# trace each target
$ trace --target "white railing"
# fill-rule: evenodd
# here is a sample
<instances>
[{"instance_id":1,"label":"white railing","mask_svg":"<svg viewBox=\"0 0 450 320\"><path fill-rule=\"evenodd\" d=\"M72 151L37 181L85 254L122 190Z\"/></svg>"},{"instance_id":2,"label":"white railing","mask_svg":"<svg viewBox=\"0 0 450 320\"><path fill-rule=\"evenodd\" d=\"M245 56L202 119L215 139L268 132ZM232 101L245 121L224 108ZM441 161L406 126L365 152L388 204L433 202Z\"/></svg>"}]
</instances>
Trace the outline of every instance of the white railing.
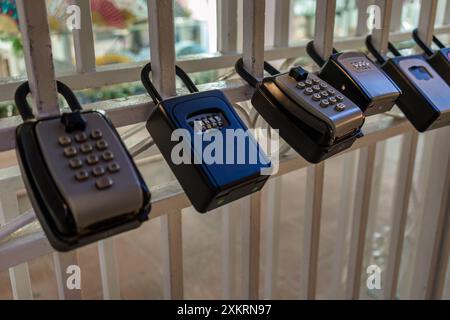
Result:
<instances>
[{"instance_id":1,"label":"white railing","mask_svg":"<svg viewBox=\"0 0 450 320\"><path fill-rule=\"evenodd\" d=\"M343 155L343 178L340 190L341 205L336 210L337 223L335 253L330 298L359 299L363 280L367 233L371 235L379 198L383 165L386 159L386 140L396 136L402 139L395 193L387 269L383 274L383 297L387 299L397 298L401 276L414 279L411 284L403 298L443 298L450 246L449 187L450 173L448 127L419 136L401 115L379 115L369 120L364 129L365 136ZM306 199L299 299L313 299L317 297L317 287L322 209L326 162L312 166L293 153L282 155L280 171L267 185L267 196L262 198L260 193L222 208L222 289L224 299L235 298L234 265L236 250L235 210L239 210L242 221L242 270L241 279L243 298L271 298L274 290L278 255L282 176L299 169L307 168ZM292 59L304 55L304 45L290 47L288 38L291 0L278 0L274 4L274 47L264 49L266 0L218 0L219 42L220 54L177 62L188 72L231 67L240 55L237 51L239 35L238 10L243 10L243 54L247 69L258 77L263 73L262 60ZM164 298L184 298L182 222L181 211L190 205L181 188L168 172L166 182L152 186L151 168L163 164L160 155L136 161L152 189L153 201L152 219L161 219L161 230ZM0 270L9 270L14 299L33 299L27 261L52 252L60 299L82 299L82 291L67 290L65 283L67 266L78 264L77 251L64 254L53 252L39 226L36 222L0 242ZM44 0L17 0L23 37L28 77L39 114L58 112L54 83L47 80L55 78ZM90 12L87 0L72 0L82 8L82 30L74 33L77 73L57 76L76 90L139 80L140 64L100 68L96 68ZM148 0L150 42L154 82L164 97L176 95L174 68L173 7L170 1ZM385 53L388 39L401 40L410 38L410 33L398 33L402 0L376 0L359 2L358 37L336 41L337 49L350 49L362 47L366 32L364 11L372 1L381 7L383 29L373 31L374 44ZM0 170L0 221L3 225L30 209L18 167ZM147 96L135 96L123 101L108 101L96 103L84 107L105 109L117 127L146 121L153 105ZM115 238L98 242L102 289L104 299L120 299ZM334 17L336 0L317 0L315 40L319 54L327 57L333 46ZM415 211L422 212L412 257L402 255L413 188L418 192ZM437 0L422 1L419 30L427 41L433 33L450 33L450 24L434 29ZM199 86L201 90L216 88L222 89L233 103L249 100L254 90L238 79ZM20 122L18 116L0 120L0 152L14 148L14 129ZM20 80L0 85L0 101L10 100ZM261 249L264 253L263 286L260 286ZM444 22L450 23L450 1L447 0ZM262 226L261 207L265 207L266 217ZM266 229L262 240L261 227ZM401 274L401 266L407 270Z\"/></svg>"}]
</instances>

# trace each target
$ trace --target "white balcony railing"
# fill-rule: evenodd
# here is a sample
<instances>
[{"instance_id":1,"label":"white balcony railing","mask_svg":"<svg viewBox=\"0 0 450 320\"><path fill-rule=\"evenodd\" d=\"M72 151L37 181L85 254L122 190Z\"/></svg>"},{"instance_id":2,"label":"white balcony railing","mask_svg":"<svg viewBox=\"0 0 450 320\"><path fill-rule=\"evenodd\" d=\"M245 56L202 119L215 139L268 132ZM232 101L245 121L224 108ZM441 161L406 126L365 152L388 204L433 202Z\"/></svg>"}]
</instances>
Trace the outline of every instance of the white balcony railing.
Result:
<instances>
[{"instance_id":1,"label":"white balcony railing","mask_svg":"<svg viewBox=\"0 0 450 320\"><path fill-rule=\"evenodd\" d=\"M364 254L367 249L366 239L373 224L370 220L379 200L386 149L385 140L399 136L402 141L398 153L399 165L396 179L387 266L383 273L383 298L394 299L398 295L401 266L407 269L406 276L414 279L404 298L445 298L450 245L450 217L449 202L450 160L449 127L419 136L408 122L397 113L370 118L364 129L365 136L342 156L342 185L338 191L341 203L336 210L337 218L330 298L358 299L364 278ZM281 200L283 196L281 176L307 167L306 200L304 211L304 237L302 252L300 299L313 299L317 297L318 268L326 162L312 166L292 152L282 155L279 174L269 181L265 198L258 193L240 201L243 270L241 276L243 298L272 298L277 268ZM82 8L82 29L73 33L76 58L76 73L55 76L44 0L17 0L28 76L39 114L59 112L53 79L58 78L74 89L82 89L139 80L141 64L96 68L91 17L88 0L72 0ZM286 60L305 55L305 45L289 46L291 0L217 0L219 44L222 53L176 62L188 72L193 72L232 67L238 56L238 10L243 10L243 54L247 69L257 76L263 75L263 60ZM163 181L155 185L155 172L164 165L159 154L136 160L151 188L153 203L151 219L161 219L161 230L164 298L180 299L184 297L182 224L181 211L190 205L180 186L168 171ZM66 266L78 264L77 251L64 254L53 252L38 224L34 222L0 241L0 271L8 269L14 299L33 299L28 261L52 252L60 299L81 299L83 291L69 290L65 287ZM170 1L148 0L150 42L154 81L164 97L176 95L174 67L173 7ZM382 29L372 31L376 46L385 53L388 39L395 41L410 38L410 33L398 32L403 0L360 0L359 5L358 37L337 40L334 44L339 50L361 48L367 31L365 13L368 4L373 2L382 8ZM0 223L4 226L18 218L27 221L33 220L33 212L29 207L19 170L14 166L0 170ZM149 98L143 95L122 100L104 101L84 107L105 109L116 126L121 127L146 121L152 105ZM238 207L234 204L222 208L222 295L224 299L234 298L234 227L237 217L230 213ZM117 266L118 261L114 237L98 243L102 287L105 300L121 298ZM317 0L315 30L315 42L322 57L329 55L333 46L336 0ZM430 43L430 34L450 33L450 0L446 0L445 25L435 28L437 0L422 1L418 29ZM200 86L201 90L216 88L223 90L232 103L247 101L254 90L239 80L229 80ZM14 149L14 129L21 121L17 116L0 120L0 152ZM404 244L411 206L421 213L412 256L404 256ZM265 6L271 2L275 11L273 26L274 47L265 48ZM0 101L10 100L21 79L0 85ZM417 199L412 199L412 190L417 190ZM265 267L261 272L262 255ZM261 228L266 230L262 239ZM262 207L266 216L262 219Z\"/></svg>"}]
</instances>

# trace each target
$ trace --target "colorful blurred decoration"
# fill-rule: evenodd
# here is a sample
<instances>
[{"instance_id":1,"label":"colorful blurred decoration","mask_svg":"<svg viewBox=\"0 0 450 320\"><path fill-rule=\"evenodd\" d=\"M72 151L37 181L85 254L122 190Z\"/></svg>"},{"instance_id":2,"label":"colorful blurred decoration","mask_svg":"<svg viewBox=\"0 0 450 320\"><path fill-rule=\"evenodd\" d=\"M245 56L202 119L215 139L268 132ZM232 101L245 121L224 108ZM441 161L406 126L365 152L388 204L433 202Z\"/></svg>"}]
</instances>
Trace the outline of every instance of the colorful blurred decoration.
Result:
<instances>
[{"instance_id":1,"label":"colorful blurred decoration","mask_svg":"<svg viewBox=\"0 0 450 320\"><path fill-rule=\"evenodd\" d=\"M96 65L100 66L103 65L115 64L124 63L130 63L131 61L132 60L128 57L124 55L111 53L109 53L102 56L96 58Z\"/></svg>"},{"instance_id":2,"label":"colorful blurred decoration","mask_svg":"<svg viewBox=\"0 0 450 320\"><path fill-rule=\"evenodd\" d=\"M120 29L124 29L133 24L136 20L135 15L129 10L125 8L120 8L117 3L110 0L91 0L91 7L93 24L100 27L111 27Z\"/></svg>"},{"instance_id":3,"label":"colorful blurred decoration","mask_svg":"<svg viewBox=\"0 0 450 320\"><path fill-rule=\"evenodd\" d=\"M0 0L0 33L12 35L19 33L18 18L16 5L14 0Z\"/></svg>"}]
</instances>

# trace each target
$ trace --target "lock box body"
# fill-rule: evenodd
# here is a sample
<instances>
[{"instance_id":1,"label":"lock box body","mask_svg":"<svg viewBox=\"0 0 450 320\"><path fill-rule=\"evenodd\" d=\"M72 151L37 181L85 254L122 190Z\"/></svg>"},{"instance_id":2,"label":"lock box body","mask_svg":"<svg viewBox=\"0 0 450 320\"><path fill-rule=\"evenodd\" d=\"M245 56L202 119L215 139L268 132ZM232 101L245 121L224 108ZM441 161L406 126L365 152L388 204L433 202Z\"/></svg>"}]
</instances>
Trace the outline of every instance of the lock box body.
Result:
<instances>
[{"instance_id":1,"label":"lock box body","mask_svg":"<svg viewBox=\"0 0 450 320\"><path fill-rule=\"evenodd\" d=\"M272 128L278 129L281 137L298 153L309 162L318 163L339 153L351 147L358 137L362 136L361 129L365 119L360 109L347 98L341 95L333 88L324 83L315 75L309 74L305 81L299 82L303 86L306 81L320 84L331 92L336 92L337 96L342 99L340 104L334 106L328 103L329 99L334 99L334 97L317 101L313 97L305 95L304 88L300 89L296 80L286 74L266 78L258 86L252 98L252 104L258 112ZM345 110L335 111L339 105L345 106ZM322 105L327 101L327 106Z\"/></svg>"},{"instance_id":2,"label":"lock box body","mask_svg":"<svg viewBox=\"0 0 450 320\"><path fill-rule=\"evenodd\" d=\"M438 51L437 51L431 56L427 58L428 63L432 66L435 71L446 81L449 86L450 84L450 48L445 48Z\"/></svg>"},{"instance_id":3,"label":"lock box body","mask_svg":"<svg viewBox=\"0 0 450 320\"><path fill-rule=\"evenodd\" d=\"M96 148L80 150L88 145L89 140L82 144L75 143L75 135L86 137L80 132L66 133L59 117L53 117L22 123L16 130L16 150L21 171L29 197L38 219L51 245L58 251L69 251L90 243L139 227L143 221L147 220L151 207L149 190L112 124L106 116L96 111L87 111L80 114L88 120L86 130L92 130L95 125L97 133L102 132L103 137L102 141L109 141L109 155L115 154L115 158L107 164L104 158L105 168L114 162L117 166L111 166L115 173L111 175L114 180L114 185L99 185L100 177L95 177L91 170L100 168L101 163L92 166L81 160L100 152ZM119 200L125 189L132 193L125 199ZM88 175L80 176L80 170L85 170ZM67 150L79 153L77 155L69 154ZM96 173L110 174L103 171ZM121 201L119 205L114 201ZM75 164L79 160L76 166L70 167Z\"/></svg>"},{"instance_id":4,"label":"lock box body","mask_svg":"<svg viewBox=\"0 0 450 320\"><path fill-rule=\"evenodd\" d=\"M414 56L396 57L389 60L381 67L396 83L401 89L403 93L397 103L399 107L408 119L418 131L422 132L446 126L450 124L450 87L428 63L423 55L412 55Z\"/></svg>"},{"instance_id":5,"label":"lock box body","mask_svg":"<svg viewBox=\"0 0 450 320\"><path fill-rule=\"evenodd\" d=\"M384 113L392 109L392 108L401 94L401 91L388 75L372 62L364 53L356 52L345 52L341 53L333 54L324 65L319 73L319 77L327 82L339 90L357 105L359 106L366 116Z\"/></svg>"},{"instance_id":6,"label":"lock box body","mask_svg":"<svg viewBox=\"0 0 450 320\"><path fill-rule=\"evenodd\" d=\"M196 210L200 213L204 213L260 190L269 178L271 165L264 152L249 132L223 93L217 89L168 99L159 103L147 122L147 129ZM231 137L236 133L240 138Z\"/></svg>"}]
</instances>

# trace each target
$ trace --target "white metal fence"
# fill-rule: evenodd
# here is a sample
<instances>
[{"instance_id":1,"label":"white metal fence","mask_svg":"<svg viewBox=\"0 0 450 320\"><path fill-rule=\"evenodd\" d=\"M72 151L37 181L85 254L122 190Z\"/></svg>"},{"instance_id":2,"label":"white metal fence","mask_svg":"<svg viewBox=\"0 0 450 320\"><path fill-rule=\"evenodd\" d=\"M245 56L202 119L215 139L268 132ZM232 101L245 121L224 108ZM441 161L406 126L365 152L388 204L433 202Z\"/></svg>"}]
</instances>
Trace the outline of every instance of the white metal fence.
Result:
<instances>
[{"instance_id":1,"label":"white metal fence","mask_svg":"<svg viewBox=\"0 0 450 320\"><path fill-rule=\"evenodd\" d=\"M359 299L363 279L364 253L367 248L366 237L370 213L379 197L382 167L385 157L385 140L398 136L402 137L398 175L396 181L387 268L383 280L383 297L390 300L397 297L400 269L412 190L416 186L421 190L416 209L422 212L417 241L408 274L415 279L405 298L442 298L444 294L450 247L449 187L450 173L450 130L445 128L424 135L421 154L417 153L419 136L404 118L393 115L381 115L364 127L365 135L344 156L342 172L349 179L343 179L340 191L341 205L338 209L343 218L338 221L331 298ZM242 246L244 267L241 277L245 299L272 298L276 267L281 190L281 176L302 168L307 168L306 207L298 209L304 211L304 236L301 272L301 298L314 299L317 295L318 264L325 168L328 162L312 166L296 155L290 153L281 157L280 173L267 184L267 197L256 194L245 199L241 214L243 219ZM305 45L289 46L291 0L274 1L274 47L265 48L265 0L217 0L220 54L177 62L188 72L193 72L232 67L238 56L238 6L243 5L243 54L246 68L260 78L263 73L263 61L296 58L305 54ZM59 112L54 82L55 76L44 0L17 0L27 71L35 104L40 115ZM153 197L152 219L161 219L164 298L184 298L181 210L190 206L179 185L172 181L154 187L149 180ZM74 89L80 89L139 80L141 64L96 68L91 17L88 0L72 0L82 8L82 30L73 32L76 57L76 73L56 76ZM174 67L175 63L173 9L172 1L148 0L150 43L154 82L164 97L176 95ZM32 299L31 283L27 262L37 257L53 252L38 224L34 223L31 227L16 233L0 244L0 270L9 270L14 299ZM338 49L351 49L362 45L367 32L365 11L369 3L376 3L382 10L382 29L373 31L375 46L386 53L388 39L395 41L410 38L410 33L398 32L403 0L361 1L357 2L360 10L357 37L337 40L334 44ZM26 195L18 168L0 169L0 221L3 225L27 211ZM147 121L152 104L147 96L135 96L123 101L104 101L84 107L105 109L117 127ZM104 299L120 299L115 239L107 239L98 243L102 286ZM336 0L317 0L314 42L320 55L328 56L332 51ZM226 206L223 210L222 271L223 298L233 298L232 238L235 234L230 206ZM443 27L434 28L438 0L422 1L419 28L422 37L430 43L432 34L450 33L450 1L447 0ZM77 251L65 254L53 253L60 299L82 299L82 291L68 290L65 285L66 267L78 263ZM229 80L200 86L200 91L219 87L233 103L249 100L254 90L239 80ZM17 116L0 120L0 152L14 148L14 128L21 122ZM11 100L15 89L21 81L0 84L0 101ZM151 165L161 159L157 156L136 161L145 175ZM261 206L266 208L264 240L261 237ZM261 250L265 251L265 267L261 278ZM349 255L345 249L348 234L350 243ZM260 289L260 278L265 285Z\"/></svg>"}]
</instances>

